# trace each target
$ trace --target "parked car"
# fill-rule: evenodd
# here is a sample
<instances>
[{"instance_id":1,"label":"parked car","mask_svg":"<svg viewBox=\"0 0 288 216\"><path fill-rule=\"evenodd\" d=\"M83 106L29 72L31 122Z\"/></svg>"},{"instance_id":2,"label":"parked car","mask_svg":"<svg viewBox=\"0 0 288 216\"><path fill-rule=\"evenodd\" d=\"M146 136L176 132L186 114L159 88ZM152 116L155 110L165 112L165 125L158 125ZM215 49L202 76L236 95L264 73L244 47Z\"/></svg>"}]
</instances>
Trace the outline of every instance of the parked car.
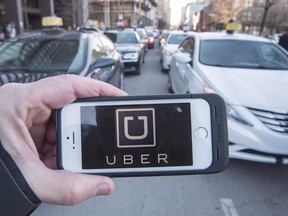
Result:
<instances>
[{"instance_id":1,"label":"parked car","mask_svg":"<svg viewBox=\"0 0 288 216\"><path fill-rule=\"evenodd\" d=\"M148 48L153 49L154 48L155 40L154 36L152 31L147 31L147 38L148 36L147 41Z\"/></svg>"},{"instance_id":2,"label":"parked car","mask_svg":"<svg viewBox=\"0 0 288 216\"><path fill-rule=\"evenodd\" d=\"M240 34L228 34L223 32L221 33L194 33L186 38L180 45L177 51L173 56L170 66L168 86L170 91L176 93L216 93L222 96L226 102L227 108L230 149L230 157L235 158L254 161L272 163L288 163L288 97L285 95L288 90L288 54L276 44L265 38L255 36Z\"/></svg>"},{"instance_id":3,"label":"parked car","mask_svg":"<svg viewBox=\"0 0 288 216\"><path fill-rule=\"evenodd\" d=\"M116 46L116 49L121 53L123 60L125 68L125 72L135 72L138 74L142 73L141 72L141 64L143 64L144 63L145 51L143 44L141 44L139 35L136 31L126 30L119 30L121 31L115 30L111 30L104 33L107 36L113 41Z\"/></svg>"},{"instance_id":4,"label":"parked car","mask_svg":"<svg viewBox=\"0 0 288 216\"><path fill-rule=\"evenodd\" d=\"M123 88L124 79L123 76L124 67L120 53L116 49L112 41L104 35L95 31L91 32L69 31L59 28L51 28L38 31L20 34L16 38L5 40L0 42L0 85L10 82L22 82L22 83L34 81L45 77L63 74L75 74L107 82L112 84L119 88Z\"/></svg>"},{"instance_id":5,"label":"parked car","mask_svg":"<svg viewBox=\"0 0 288 216\"><path fill-rule=\"evenodd\" d=\"M188 32L178 31L173 31L169 33L169 34L166 41L162 43L162 49L160 57L161 67L162 65L162 71L168 71L171 59L173 54L185 37L189 34Z\"/></svg>"}]
</instances>

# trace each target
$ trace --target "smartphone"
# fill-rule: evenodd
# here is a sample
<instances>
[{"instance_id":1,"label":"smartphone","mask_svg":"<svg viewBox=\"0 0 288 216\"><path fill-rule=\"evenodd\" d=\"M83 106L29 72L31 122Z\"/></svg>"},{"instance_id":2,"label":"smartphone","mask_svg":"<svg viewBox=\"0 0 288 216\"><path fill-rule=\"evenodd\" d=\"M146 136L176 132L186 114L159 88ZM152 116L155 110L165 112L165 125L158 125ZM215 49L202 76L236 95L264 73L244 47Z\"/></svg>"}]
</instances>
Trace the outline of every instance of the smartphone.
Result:
<instances>
[{"instance_id":1,"label":"smartphone","mask_svg":"<svg viewBox=\"0 0 288 216\"><path fill-rule=\"evenodd\" d=\"M123 176L170 175L199 174L220 172L225 168L228 162L228 143L227 124L225 104L222 98L216 94L186 94L181 95L126 96L122 97L103 97L82 99L65 106L57 111L57 159L59 168L79 173L86 173L118 177Z\"/></svg>"}]
</instances>

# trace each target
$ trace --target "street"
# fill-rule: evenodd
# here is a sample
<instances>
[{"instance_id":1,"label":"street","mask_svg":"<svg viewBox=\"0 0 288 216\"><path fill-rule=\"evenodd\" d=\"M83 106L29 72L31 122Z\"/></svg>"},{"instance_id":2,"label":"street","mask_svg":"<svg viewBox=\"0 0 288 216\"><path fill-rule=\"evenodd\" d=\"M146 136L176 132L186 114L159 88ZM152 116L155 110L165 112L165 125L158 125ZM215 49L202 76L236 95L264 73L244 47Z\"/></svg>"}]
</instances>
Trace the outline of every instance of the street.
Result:
<instances>
[{"instance_id":1,"label":"street","mask_svg":"<svg viewBox=\"0 0 288 216\"><path fill-rule=\"evenodd\" d=\"M71 207L56 206L43 204L31 215L36 216L50 216L57 215L66 216L82 215L88 216L92 215L111 216L117 215L122 216L148 216L159 215L172 216L176 215L181 216L239 216L253 215L256 216L286 216L288 211L288 167L283 165L276 165L236 160L231 160L226 170L219 174L186 176L152 177L115 178L116 190L111 196L91 199L77 206ZM146 54L145 62L142 66L142 71L141 75L130 74L125 76L125 90L131 95L168 94L167 85L168 75L162 72L159 60L160 50L158 43L155 43L156 47L149 50Z\"/></svg>"}]
</instances>

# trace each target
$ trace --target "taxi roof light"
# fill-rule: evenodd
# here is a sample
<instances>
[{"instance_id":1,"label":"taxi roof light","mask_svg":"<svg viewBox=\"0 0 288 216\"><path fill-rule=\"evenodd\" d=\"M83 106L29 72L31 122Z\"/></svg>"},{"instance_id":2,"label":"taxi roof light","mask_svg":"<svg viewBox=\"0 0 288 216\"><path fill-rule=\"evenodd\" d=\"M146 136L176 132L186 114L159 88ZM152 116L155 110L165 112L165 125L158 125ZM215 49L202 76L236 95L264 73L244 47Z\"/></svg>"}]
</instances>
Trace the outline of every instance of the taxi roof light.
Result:
<instances>
[{"instance_id":1,"label":"taxi roof light","mask_svg":"<svg viewBox=\"0 0 288 216\"><path fill-rule=\"evenodd\" d=\"M54 16L46 16L48 17L43 17L42 20L42 26L45 27L56 27L63 26L63 22L62 18Z\"/></svg>"},{"instance_id":2,"label":"taxi roof light","mask_svg":"<svg viewBox=\"0 0 288 216\"><path fill-rule=\"evenodd\" d=\"M232 20L231 19L227 25L226 23L226 30L228 34L233 34L235 30L236 31L240 31L242 29L242 25L240 23L236 22L235 22Z\"/></svg>"}]
</instances>

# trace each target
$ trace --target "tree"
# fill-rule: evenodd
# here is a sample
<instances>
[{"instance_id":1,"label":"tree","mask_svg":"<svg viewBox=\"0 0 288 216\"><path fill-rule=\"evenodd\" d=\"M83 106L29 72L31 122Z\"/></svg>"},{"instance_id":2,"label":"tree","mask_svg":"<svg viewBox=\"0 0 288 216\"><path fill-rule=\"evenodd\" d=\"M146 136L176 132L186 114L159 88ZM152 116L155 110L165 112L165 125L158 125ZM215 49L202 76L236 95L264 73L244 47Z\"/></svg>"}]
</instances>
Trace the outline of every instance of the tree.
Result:
<instances>
[{"instance_id":1,"label":"tree","mask_svg":"<svg viewBox=\"0 0 288 216\"><path fill-rule=\"evenodd\" d=\"M263 31L267 15L268 12L272 5L273 5L279 0L265 0L264 11L263 17L261 23L260 27L259 36L261 36Z\"/></svg>"},{"instance_id":2,"label":"tree","mask_svg":"<svg viewBox=\"0 0 288 216\"><path fill-rule=\"evenodd\" d=\"M214 20L219 23L228 23L229 20L233 18L233 1L229 0L212 0L210 6L210 13L214 14Z\"/></svg>"},{"instance_id":3,"label":"tree","mask_svg":"<svg viewBox=\"0 0 288 216\"><path fill-rule=\"evenodd\" d=\"M266 18L266 23L269 22L271 26L273 26L277 34L277 32L281 32L287 30L288 24L287 22L288 18L288 9L287 0L279 0L269 11L269 12ZM266 25L267 27L267 24Z\"/></svg>"}]
</instances>

